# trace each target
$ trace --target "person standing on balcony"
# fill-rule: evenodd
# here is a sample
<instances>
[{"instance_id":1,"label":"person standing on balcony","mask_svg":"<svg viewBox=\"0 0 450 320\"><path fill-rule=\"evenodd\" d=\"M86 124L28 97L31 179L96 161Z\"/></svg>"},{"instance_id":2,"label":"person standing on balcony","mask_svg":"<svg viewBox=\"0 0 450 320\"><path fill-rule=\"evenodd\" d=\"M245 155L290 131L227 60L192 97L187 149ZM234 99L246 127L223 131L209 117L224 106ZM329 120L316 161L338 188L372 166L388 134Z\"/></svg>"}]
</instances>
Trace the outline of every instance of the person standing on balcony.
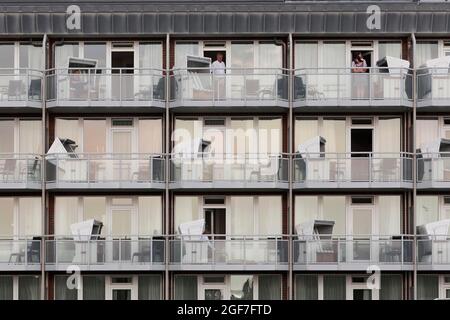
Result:
<instances>
[{"instance_id":1,"label":"person standing on balcony","mask_svg":"<svg viewBox=\"0 0 450 320\"><path fill-rule=\"evenodd\" d=\"M353 74L352 77L352 98L359 99L368 99L367 92L369 81L367 73L368 71L368 65L361 52L357 52L352 62L352 68L351 70Z\"/></svg>"},{"instance_id":2,"label":"person standing on balcony","mask_svg":"<svg viewBox=\"0 0 450 320\"><path fill-rule=\"evenodd\" d=\"M218 52L216 55L216 60L212 63L211 68L211 73L213 74L214 96L215 99L223 99L225 96L225 80L226 66L224 60L223 62L224 56L223 52Z\"/></svg>"}]
</instances>

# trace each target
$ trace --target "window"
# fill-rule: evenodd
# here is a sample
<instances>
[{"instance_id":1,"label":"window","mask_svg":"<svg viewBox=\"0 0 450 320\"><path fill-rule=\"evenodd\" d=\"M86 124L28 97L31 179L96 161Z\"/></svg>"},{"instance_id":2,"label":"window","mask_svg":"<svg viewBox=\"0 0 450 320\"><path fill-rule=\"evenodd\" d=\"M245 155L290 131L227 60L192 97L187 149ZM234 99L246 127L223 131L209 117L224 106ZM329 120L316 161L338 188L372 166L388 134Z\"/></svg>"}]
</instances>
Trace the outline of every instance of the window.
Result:
<instances>
[{"instance_id":1,"label":"window","mask_svg":"<svg viewBox=\"0 0 450 320\"><path fill-rule=\"evenodd\" d=\"M254 280L252 275L230 275L230 300L254 300L253 289L253 284Z\"/></svg>"},{"instance_id":2,"label":"window","mask_svg":"<svg viewBox=\"0 0 450 320\"><path fill-rule=\"evenodd\" d=\"M106 153L106 119L84 119L83 138L83 152L88 153Z\"/></svg>"},{"instance_id":3,"label":"window","mask_svg":"<svg viewBox=\"0 0 450 320\"><path fill-rule=\"evenodd\" d=\"M422 119L418 118L416 122L416 142L417 148L423 148L425 145L438 139L440 135L439 132L439 123L438 119Z\"/></svg>"},{"instance_id":4,"label":"window","mask_svg":"<svg viewBox=\"0 0 450 320\"><path fill-rule=\"evenodd\" d=\"M31 153L38 154L42 153L42 122L39 120L19 120L19 153Z\"/></svg>"},{"instance_id":5,"label":"window","mask_svg":"<svg viewBox=\"0 0 450 320\"><path fill-rule=\"evenodd\" d=\"M178 233L178 226L182 223L188 222L190 221L199 219L199 209L200 201L199 197L195 196L175 196L175 207L174 211L175 217L175 232Z\"/></svg>"},{"instance_id":6,"label":"window","mask_svg":"<svg viewBox=\"0 0 450 320\"><path fill-rule=\"evenodd\" d=\"M175 300L198 300L197 285L197 276L176 275L174 280L174 284Z\"/></svg>"},{"instance_id":7,"label":"window","mask_svg":"<svg viewBox=\"0 0 450 320\"><path fill-rule=\"evenodd\" d=\"M387 56L395 57L396 58L402 58L402 51L401 42L385 41L380 41L378 45L378 58L381 59Z\"/></svg>"},{"instance_id":8,"label":"window","mask_svg":"<svg viewBox=\"0 0 450 320\"><path fill-rule=\"evenodd\" d=\"M313 220L318 216L319 212L319 196L295 196L295 225L302 223Z\"/></svg>"},{"instance_id":9,"label":"window","mask_svg":"<svg viewBox=\"0 0 450 320\"><path fill-rule=\"evenodd\" d=\"M83 197L83 220L87 220L94 219L98 221L101 221L105 223L107 221L106 216L106 198L104 197Z\"/></svg>"},{"instance_id":10,"label":"window","mask_svg":"<svg viewBox=\"0 0 450 320\"><path fill-rule=\"evenodd\" d=\"M323 199L323 219L326 220L334 221L335 223L333 227L333 234L338 235L345 235L346 231L345 221L346 209L345 200L345 196L324 196Z\"/></svg>"},{"instance_id":11,"label":"window","mask_svg":"<svg viewBox=\"0 0 450 320\"><path fill-rule=\"evenodd\" d=\"M282 152L282 122L281 118L260 118L258 122L258 145L259 143L258 153L263 154L267 153L270 154L277 154Z\"/></svg>"},{"instance_id":12,"label":"window","mask_svg":"<svg viewBox=\"0 0 450 320\"><path fill-rule=\"evenodd\" d=\"M258 300L281 300L281 276L277 275L258 275Z\"/></svg>"},{"instance_id":13,"label":"window","mask_svg":"<svg viewBox=\"0 0 450 320\"><path fill-rule=\"evenodd\" d=\"M309 140L319 135L319 124L317 119L313 118L297 118L295 122L295 148ZM296 148L295 151L299 151Z\"/></svg>"},{"instance_id":14,"label":"window","mask_svg":"<svg viewBox=\"0 0 450 320\"><path fill-rule=\"evenodd\" d=\"M416 67L420 67L422 65L427 61L433 59L438 58L439 54L438 53L438 41L417 41L416 47L415 58L415 65Z\"/></svg>"},{"instance_id":15,"label":"window","mask_svg":"<svg viewBox=\"0 0 450 320\"><path fill-rule=\"evenodd\" d=\"M14 234L14 200L13 198L9 198L1 197L0 200L0 206L2 210L0 214L1 219L0 228L0 234L3 236L8 237L12 237Z\"/></svg>"},{"instance_id":16,"label":"window","mask_svg":"<svg viewBox=\"0 0 450 320\"><path fill-rule=\"evenodd\" d=\"M77 144L81 144L82 131L79 125L80 121L78 119L56 118L55 123L55 136L62 139L69 139L73 141ZM77 149L76 151L82 151L82 146L78 146L80 150Z\"/></svg>"},{"instance_id":17,"label":"window","mask_svg":"<svg viewBox=\"0 0 450 320\"><path fill-rule=\"evenodd\" d=\"M417 220L416 224L417 226L436 221L438 221L439 207L439 196L417 196L417 202L416 206L417 214Z\"/></svg>"},{"instance_id":18,"label":"window","mask_svg":"<svg viewBox=\"0 0 450 320\"><path fill-rule=\"evenodd\" d=\"M39 300L40 298L40 277L38 276L19 276L18 279L19 300Z\"/></svg>"},{"instance_id":19,"label":"window","mask_svg":"<svg viewBox=\"0 0 450 320\"><path fill-rule=\"evenodd\" d=\"M318 275L296 275L295 280L295 298L298 300L318 300Z\"/></svg>"},{"instance_id":20,"label":"window","mask_svg":"<svg viewBox=\"0 0 450 320\"><path fill-rule=\"evenodd\" d=\"M70 225L75 223L79 221L78 216L78 197L55 197L55 234L61 236L66 236L71 235Z\"/></svg>"},{"instance_id":21,"label":"window","mask_svg":"<svg viewBox=\"0 0 450 320\"><path fill-rule=\"evenodd\" d=\"M420 300L431 300L435 299L439 297L439 279L438 275L418 275L417 278L417 298Z\"/></svg>"},{"instance_id":22,"label":"window","mask_svg":"<svg viewBox=\"0 0 450 320\"><path fill-rule=\"evenodd\" d=\"M254 233L254 227L255 223L254 216L254 202L253 197L238 196L236 197L231 197L230 205L231 215L231 234L236 235L250 235Z\"/></svg>"},{"instance_id":23,"label":"window","mask_svg":"<svg viewBox=\"0 0 450 320\"><path fill-rule=\"evenodd\" d=\"M400 233L401 211L400 196L379 196L378 199L379 225L379 235L395 235Z\"/></svg>"},{"instance_id":24,"label":"window","mask_svg":"<svg viewBox=\"0 0 450 320\"><path fill-rule=\"evenodd\" d=\"M0 55L3 59L0 59L0 68L3 69L11 69L9 70L5 70L5 73L13 73L14 65L15 67L14 58L14 54L15 50L14 45L13 43L6 43L4 44L0 44Z\"/></svg>"},{"instance_id":25,"label":"window","mask_svg":"<svg viewBox=\"0 0 450 320\"><path fill-rule=\"evenodd\" d=\"M106 63L106 43L85 42L84 47L84 58L91 59L93 59L97 61L97 67L100 68L104 68L107 66Z\"/></svg>"},{"instance_id":26,"label":"window","mask_svg":"<svg viewBox=\"0 0 450 320\"><path fill-rule=\"evenodd\" d=\"M346 275L323 275L323 300L346 300Z\"/></svg>"},{"instance_id":27,"label":"window","mask_svg":"<svg viewBox=\"0 0 450 320\"><path fill-rule=\"evenodd\" d=\"M39 235L42 233L41 198L39 197L20 197L19 200L19 234L26 236L32 236Z\"/></svg>"},{"instance_id":28,"label":"window","mask_svg":"<svg viewBox=\"0 0 450 320\"><path fill-rule=\"evenodd\" d=\"M144 275L138 277L138 300L159 300L162 298L161 289L162 291L161 284L161 276L157 275Z\"/></svg>"},{"instance_id":29,"label":"window","mask_svg":"<svg viewBox=\"0 0 450 320\"><path fill-rule=\"evenodd\" d=\"M70 276L60 275L55 275L54 282L55 280L55 300L77 300L78 298L78 291L76 288L72 289L69 289L67 285L67 281L69 277Z\"/></svg>"},{"instance_id":30,"label":"window","mask_svg":"<svg viewBox=\"0 0 450 320\"><path fill-rule=\"evenodd\" d=\"M13 276L0 276L0 301L7 300L13 300Z\"/></svg>"},{"instance_id":31,"label":"window","mask_svg":"<svg viewBox=\"0 0 450 320\"><path fill-rule=\"evenodd\" d=\"M83 276L83 300L105 300L105 277L103 276Z\"/></svg>"},{"instance_id":32,"label":"window","mask_svg":"<svg viewBox=\"0 0 450 320\"><path fill-rule=\"evenodd\" d=\"M400 275L381 275L380 292L380 300L401 300L402 298L402 276Z\"/></svg>"},{"instance_id":33,"label":"window","mask_svg":"<svg viewBox=\"0 0 450 320\"><path fill-rule=\"evenodd\" d=\"M71 57L79 57L79 47L78 43L63 43L65 44L56 45L55 48L55 67L58 69L63 69L68 68L68 58Z\"/></svg>"},{"instance_id":34,"label":"window","mask_svg":"<svg viewBox=\"0 0 450 320\"><path fill-rule=\"evenodd\" d=\"M318 67L318 42L297 42L295 45L295 69L308 68L314 68Z\"/></svg>"},{"instance_id":35,"label":"window","mask_svg":"<svg viewBox=\"0 0 450 320\"><path fill-rule=\"evenodd\" d=\"M139 235L162 235L162 198L159 196L142 196L138 198L139 216L138 218L139 222Z\"/></svg>"},{"instance_id":36,"label":"window","mask_svg":"<svg viewBox=\"0 0 450 320\"><path fill-rule=\"evenodd\" d=\"M186 59L188 55L194 56L198 56L199 54L199 47L198 42L176 42L175 47L175 63L174 67L177 68L185 68L187 67L186 63L187 59Z\"/></svg>"},{"instance_id":37,"label":"window","mask_svg":"<svg viewBox=\"0 0 450 320\"><path fill-rule=\"evenodd\" d=\"M162 153L162 119L139 119L138 125L139 141L139 153Z\"/></svg>"},{"instance_id":38,"label":"window","mask_svg":"<svg viewBox=\"0 0 450 320\"><path fill-rule=\"evenodd\" d=\"M281 212L282 206L282 201L281 196L259 196L258 199L258 210L259 230L257 233L260 235L277 235L282 233L282 216Z\"/></svg>"},{"instance_id":39,"label":"window","mask_svg":"<svg viewBox=\"0 0 450 320\"><path fill-rule=\"evenodd\" d=\"M399 156L401 141L400 118L381 118L380 116L378 124L376 135L378 142L378 148L377 148L379 152L387 152L393 153L385 155L388 157L397 157ZM390 143L386 143L387 140Z\"/></svg>"}]
</instances>

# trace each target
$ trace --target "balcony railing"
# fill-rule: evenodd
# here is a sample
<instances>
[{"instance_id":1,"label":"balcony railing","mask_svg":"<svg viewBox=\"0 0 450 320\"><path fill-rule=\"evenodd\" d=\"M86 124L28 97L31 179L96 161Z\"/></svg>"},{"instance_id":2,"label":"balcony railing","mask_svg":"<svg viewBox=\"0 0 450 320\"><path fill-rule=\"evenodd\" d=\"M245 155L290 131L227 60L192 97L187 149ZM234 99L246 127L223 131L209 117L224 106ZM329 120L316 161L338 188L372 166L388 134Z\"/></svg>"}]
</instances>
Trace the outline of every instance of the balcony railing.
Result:
<instances>
[{"instance_id":1,"label":"balcony railing","mask_svg":"<svg viewBox=\"0 0 450 320\"><path fill-rule=\"evenodd\" d=\"M299 107L319 107L323 106L334 107L374 106L401 107L412 107L412 78L413 74L410 69L400 68L366 68L368 73L353 73L351 68L306 68L294 70L294 106Z\"/></svg>"},{"instance_id":2,"label":"balcony railing","mask_svg":"<svg viewBox=\"0 0 450 320\"><path fill-rule=\"evenodd\" d=\"M412 183L412 155L407 153L370 153L354 152L352 153L316 153L298 154L294 156L294 181L298 187L336 187L355 186L358 182L360 186L377 187L401 186L405 183Z\"/></svg>"},{"instance_id":3,"label":"balcony railing","mask_svg":"<svg viewBox=\"0 0 450 320\"><path fill-rule=\"evenodd\" d=\"M450 103L450 77L449 68L422 68L417 70L417 94L418 102L417 100L418 107L441 106L449 107Z\"/></svg>"},{"instance_id":4,"label":"balcony railing","mask_svg":"<svg viewBox=\"0 0 450 320\"><path fill-rule=\"evenodd\" d=\"M99 187L112 188L136 188L156 186L164 183L165 176L164 172L164 156L157 154L100 154L72 153L70 154L50 154L46 156L47 170L46 174L49 187L64 188L80 187L93 188Z\"/></svg>"},{"instance_id":5,"label":"balcony railing","mask_svg":"<svg viewBox=\"0 0 450 320\"><path fill-rule=\"evenodd\" d=\"M128 238L124 238L107 240L96 240L68 237L58 237L52 240L46 240L45 245L45 262L49 269L64 270L71 265L76 265L83 269L91 270L142 269L149 269L149 266L155 266L160 269L164 268L165 260L165 241L163 237L155 237L141 238L128 236Z\"/></svg>"},{"instance_id":6,"label":"balcony railing","mask_svg":"<svg viewBox=\"0 0 450 320\"><path fill-rule=\"evenodd\" d=\"M48 100L51 106L71 105L104 106L124 106L128 105L133 106L157 106L164 107L165 99L165 76L163 70L153 69L117 68L105 69L107 68L74 68L70 69L52 69L47 71L48 95Z\"/></svg>"},{"instance_id":7,"label":"balcony railing","mask_svg":"<svg viewBox=\"0 0 450 320\"><path fill-rule=\"evenodd\" d=\"M172 71L171 80L171 106L234 106L238 107L251 106L261 107L266 106L275 106L288 107L288 70L277 68L227 68L224 74L214 74L210 68L192 68L190 69L176 69Z\"/></svg>"},{"instance_id":8,"label":"balcony railing","mask_svg":"<svg viewBox=\"0 0 450 320\"><path fill-rule=\"evenodd\" d=\"M439 153L423 153L417 155L417 179L419 188L436 187L445 187L446 185L450 186L450 152L443 152Z\"/></svg>"},{"instance_id":9,"label":"balcony railing","mask_svg":"<svg viewBox=\"0 0 450 320\"><path fill-rule=\"evenodd\" d=\"M205 235L201 236L188 236L176 235L169 241L170 255L170 264L177 268L192 268L210 266L215 269L222 267L227 268L237 267L241 269L249 266L254 269L259 267L270 266L270 268L287 267L288 261L288 238L280 235L270 236Z\"/></svg>"},{"instance_id":10,"label":"balcony railing","mask_svg":"<svg viewBox=\"0 0 450 320\"><path fill-rule=\"evenodd\" d=\"M217 186L224 185L231 183L236 188L240 183L244 187L255 185L263 186L264 182L271 185L278 184L286 184L288 181L288 156L284 154L222 154L200 153L192 154L171 154L171 183L191 183L196 184L213 183Z\"/></svg>"},{"instance_id":11,"label":"balcony railing","mask_svg":"<svg viewBox=\"0 0 450 320\"><path fill-rule=\"evenodd\" d=\"M21 189L26 188L40 188L41 182L41 163L42 163L40 155L32 154L0 154L0 188L14 189L17 188Z\"/></svg>"},{"instance_id":12,"label":"balcony railing","mask_svg":"<svg viewBox=\"0 0 450 320\"><path fill-rule=\"evenodd\" d=\"M41 241L35 238L31 239L25 239L13 240L4 238L0 238L0 270L31 270L40 269L40 257Z\"/></svg>"},{"instance_id":13,"label":"balcony railing","mask_svg":"<svg viewBox=\"0 0 450 320\"><path fill-rule=\"evenodd\" d=\"M420 268L423 269L450 270L450 237L443 235L441 236L437 235L432 236L418 236L417 241L417 262Z\"/></svg>"},{"instance_id":14,"label":"balcony railing","mask_svg":"<svg viewBox=\"0 0 450 320\"><path fill-rule=\"evenodd\" d=\"M396 236L378 236L370 235L366 236L356 235L347 236L325 235L320 235L320 238L300 236L293 240L293 256L294 264L300 268L312 268L320 266L320 268L352 269L360 267L364 268L370 265L376 265L390 268L406 266L412 266L413 262L413 237L400 235Z\"/></svg>"},{"instance_id":15,"label":"balcony railing","mask_svg":"<svg viewBox=\"0 0 450 320\"><path fill-rule=\"evenodd\" d=\"M41 107L42 94L41 93L41 87L43 76L43 72L41 71L30 69L10 69L0 68L0 106L32 106Z\"/></svg>"}]
</instances>

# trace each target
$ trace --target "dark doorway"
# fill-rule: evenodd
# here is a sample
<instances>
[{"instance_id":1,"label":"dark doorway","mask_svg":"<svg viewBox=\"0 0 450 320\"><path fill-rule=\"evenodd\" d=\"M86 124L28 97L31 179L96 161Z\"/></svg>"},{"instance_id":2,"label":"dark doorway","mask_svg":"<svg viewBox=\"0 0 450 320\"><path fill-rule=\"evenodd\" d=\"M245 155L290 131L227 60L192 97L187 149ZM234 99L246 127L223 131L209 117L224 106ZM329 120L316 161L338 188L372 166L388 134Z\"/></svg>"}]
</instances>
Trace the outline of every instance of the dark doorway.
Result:
<instances>
[{"instance_id":1,"label":"dark doorway","mask_svg":"<svg viewBox=\"0 0 450 320\"><path fill-rule=\"evenodd\" d=\"M112 96L114 100L134 100L134 80L133 76L134 70L134 52L130 51L119 51L117 52L113 52L111 53L112 81Z\"/></svg>"},{"instance_id":2,"label":"dark doorway","mask_svg":"<svg viewBox=\"0 0 450 320\"><path fill-rule=\"evenodd\" d=\"M225 239L226 229L226 210L223 208L214 208L212 209L205 209L205 234L216 235L215 239Z\"/></svg>"},{"instance_id":3,"label":"dark doorway","mask_svg":"<svg viewBox=\"0 0 450 320\"><path fill-rule=\"evenodd\" d=\"M351 129L351 147L352 157L367 157L373 150L373 129ZM358 154L353 154L354 152L358 152Z\"/></svg>"},{"instance_id":4,"label":"dark doorway","mask_svg":"<svg viewBox=\"0 0 450 320\"><path fill-rule=\"evenodd\" d=\"M217 60L217 58L216 58L218 53L222 53L223 55L223 61L227 66L226 57L226 51L222 50L218 50L216 52L215 50L211 51L207 50L209 51L204 51L204 57L208 57L211 58L211 63Z\"/></svg>"}]
</instances>

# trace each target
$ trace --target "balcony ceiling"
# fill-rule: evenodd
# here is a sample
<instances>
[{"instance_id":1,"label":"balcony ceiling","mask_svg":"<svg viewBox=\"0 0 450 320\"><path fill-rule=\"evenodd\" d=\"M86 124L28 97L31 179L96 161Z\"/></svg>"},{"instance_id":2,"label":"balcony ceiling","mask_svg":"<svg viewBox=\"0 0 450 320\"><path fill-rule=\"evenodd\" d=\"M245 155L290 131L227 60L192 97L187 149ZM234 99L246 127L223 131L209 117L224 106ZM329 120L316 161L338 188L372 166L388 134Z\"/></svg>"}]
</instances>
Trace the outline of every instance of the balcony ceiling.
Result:
<instances>
[{"instance_id":1,"label":"balcony ceiling","mask_svg":"<svg viewBox=\"0 0 450 320\"><path fill-rule=\"evenodd\" d=\"M193 1L183 0L137 0L127 1L125 5L123 0L77 0L82 12L81 30L75 31L66 29L66 9L74 1L56 0L45 0L41 2L26 0L5 1L0 6L0 36L24 36L49 34L51 36L86 36L163 35L167 33L178 35L248 35L262 34L271 35L292 33L296 35L321 35L321 34L346 36L351 35L407 35L414 32L418 35L426 35L441 36L450 33L450 14L447 3L418 3L412 0L384 1L376 2L382 10L381 30L369 30L366 25L367 15L366 8L375 1L293 1L285 2L281 0L232 0L225 4L220 0L197 0Z\"/></svg>"}]
</instances>

